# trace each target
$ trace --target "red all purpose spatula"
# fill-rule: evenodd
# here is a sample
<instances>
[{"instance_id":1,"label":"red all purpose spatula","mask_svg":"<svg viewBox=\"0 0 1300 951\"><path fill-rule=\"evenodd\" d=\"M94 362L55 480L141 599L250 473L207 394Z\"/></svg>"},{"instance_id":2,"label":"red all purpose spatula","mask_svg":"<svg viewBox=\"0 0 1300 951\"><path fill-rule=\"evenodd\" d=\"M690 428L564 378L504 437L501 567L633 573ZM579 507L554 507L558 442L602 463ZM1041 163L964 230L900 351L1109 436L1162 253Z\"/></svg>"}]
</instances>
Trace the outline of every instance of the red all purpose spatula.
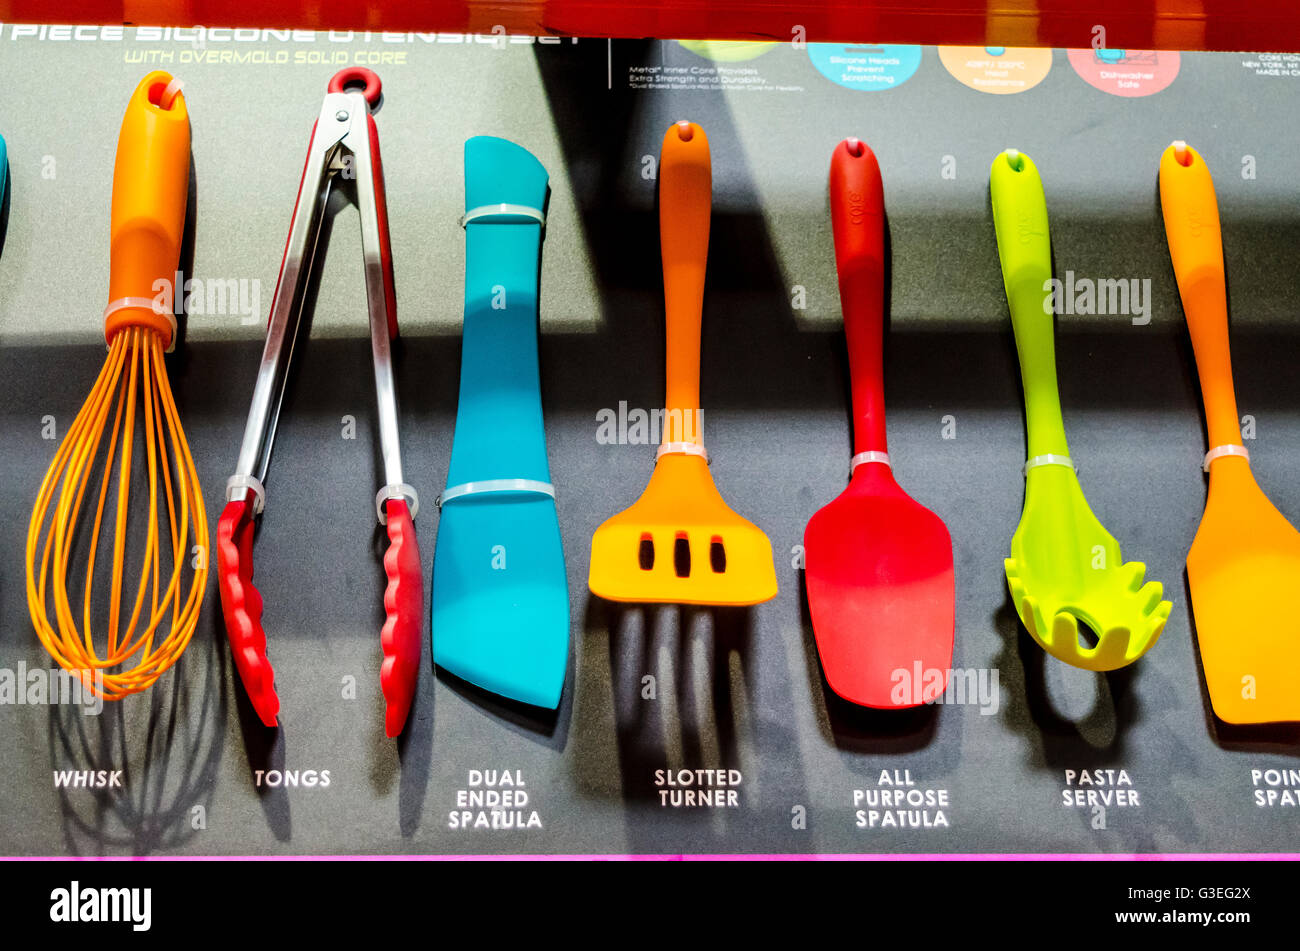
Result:
<instances>
[{"instance_id":1,"label":"red all purpose spatula","mask_svg":"<svg viewBox=\"0 0 1300 951\"><path fill-rule=\"evenodd\" d=\"M873 152L860 140L848 139L836 146L830 168L830 200L838 276L850 364L854 421L854 450L849 487L811 518L804 535L807 593L816 642L827 681L836 694L853 703L879 709L908 708L933 700L944 691L952 660L955 597L952 545L946 526L936 515L910 498L894 480L887 449L883 387L884 211L879 166Z\"/></svg>"}]
</instances>

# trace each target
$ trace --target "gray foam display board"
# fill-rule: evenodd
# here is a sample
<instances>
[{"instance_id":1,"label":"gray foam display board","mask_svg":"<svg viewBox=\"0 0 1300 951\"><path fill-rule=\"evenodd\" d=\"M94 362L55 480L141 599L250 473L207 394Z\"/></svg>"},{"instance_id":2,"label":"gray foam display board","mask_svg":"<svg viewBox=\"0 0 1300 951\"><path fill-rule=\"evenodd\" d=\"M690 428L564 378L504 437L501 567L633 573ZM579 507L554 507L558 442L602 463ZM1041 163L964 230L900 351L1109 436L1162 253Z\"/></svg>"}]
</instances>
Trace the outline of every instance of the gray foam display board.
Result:
<instances>
[{"instance_id":1,"label":"gray foam display board","mask_svg":"<svg viewBox=\"0 0 1300 951\"><path fill-rule=\"evenodd\" d=\"M191 315L169 373L215 523L239 444L308 133L330 75L347 62L378 59L386 96L379 116L402 338L396 363L406 475L427 501L416 522L428 580L455 413L463 268L462 140L473 134L504 135L533 151L552 175L541 285L541 387L572 601L571 667L560 710L546 716L502 702L432 670L427 639L416 704L401 742L384 739L378 677L383 574L372 496L380 481L356 213L343 207L332 221L308 338L299 351L278 434L255 556L282 713L278 732L259 726L232 670L214 585L185 659L151 691L89 716L68 707L0 705L0 854L1237 852L1300 851L1293 808L1256 806L1251 770L1297 768L1294 730L1236 731L1212 720L1198 667L1183 564L1205 500L1200 399L1156 199L1157 158L1172 138L1192 141L1215 170L1231 294L1240 411L1255 418L1254 472L1283 513L1300 516L1300 418L1295 381L1300 159L1282 124L1300 104L1300 79L1259 74L1245 54L1187 54L1171 87L1148 98L1121 99L1086 84L1057 50L1050 74L1030 91L995 97L961 86L927 47L915 77L887 92L850 91L822 78L804 51L782 45L742 65L762 80L745 88L631 89L632 66L712 66L671 41L482 44L466 37L207 40L13 38L6 24L0 39L10 177L0 258L0 668L49 666L27 614L22 554L33 497L56 446L41 436L46 415L65 431L101 365L111 167L122 109L140 75L157 65L182 76L193 129L192 275L259 282L259 314ZM892 254L886 370L890 447L900 485L947 521L955 545L957 667L998 672L997 709L941 705L901 715L858 710L832 698L821 676L795 551L809 517L843 488L851 445L847 374L825 187L830 152L848 134L868 140L882 165ZM988 163L1008 145L1032 154L1045 179L1057 273L1151 280L1151 318L1062 316L1057 334L1061 395L1072 452L1094 511L1175 604L1161 643L1136 666L1103 676L1049 659L1022 630L1008 599L1002 565L1022 505L1024 438L1018 374L988 205ZM597 442L599 410L662 401L663 321L654 179L644 175L669 123L686 116L705 126L713 154L714 198L701 382L713 474L724 497L772 538L781 590L775 600L751 609L636 608L601 602L586 591L590 537L599 523L635 500L651 472L653 447ZM542 829L451 829L472 770L518 770ZM949 795L945 828L857 828L854 792L875 793L884 770ZM736 808L664 808L655 770L730 767L743 775ZM1095 812L1062 805L1067 771L1125 769L1140 805ZM56 770L124 770L121 790L55 789ZM259 788L254 776L267 770L329 771L329 787Z\"/></svg>"}]
</instances>

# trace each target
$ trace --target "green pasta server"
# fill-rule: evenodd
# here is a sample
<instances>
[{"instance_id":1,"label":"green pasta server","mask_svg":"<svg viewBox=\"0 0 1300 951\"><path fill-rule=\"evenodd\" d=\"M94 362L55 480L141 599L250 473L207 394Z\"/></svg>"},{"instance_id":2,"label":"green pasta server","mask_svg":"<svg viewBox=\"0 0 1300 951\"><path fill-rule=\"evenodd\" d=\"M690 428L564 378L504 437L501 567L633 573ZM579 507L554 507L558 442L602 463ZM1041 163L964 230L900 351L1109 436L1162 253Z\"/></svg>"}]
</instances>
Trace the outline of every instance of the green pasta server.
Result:
<instances>
[{"instance_id":1,"label":"green pasta server","mask_svg":"<svg viewBox=\"0 0 1300 951\"><path fill-rule=\"evenodd\" d=\"M1094 516L1082 492L1066 441L1056 377L1049 227L1042 182L1034 163L1024 154L1010 148L994 159L989 178L995 232L1021 371L1026 412L1027 446L1025 502L1005 569L1012 598L1021 621L1037 643L1051 655L1072 666L1095 671L1113 670L1135 662L1155 644L1173 608L1157 582L1144 582L1145 564L1122 561L1119 544ZM1080 636L1080 623L1093 632L1095 643L1086 643Z\"/></svg>"}]
</instances>

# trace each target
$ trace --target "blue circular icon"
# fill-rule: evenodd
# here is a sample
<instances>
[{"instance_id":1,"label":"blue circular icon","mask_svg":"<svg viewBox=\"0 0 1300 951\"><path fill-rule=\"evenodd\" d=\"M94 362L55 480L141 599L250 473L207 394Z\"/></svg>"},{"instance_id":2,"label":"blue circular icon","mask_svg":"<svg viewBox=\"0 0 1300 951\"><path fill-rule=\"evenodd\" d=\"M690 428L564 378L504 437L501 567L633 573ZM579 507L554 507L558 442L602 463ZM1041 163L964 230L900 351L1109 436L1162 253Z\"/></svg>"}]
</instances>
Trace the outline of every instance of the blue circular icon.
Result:
<instances>
[{"instance_id":1,"label":"blue circular icon","mask_svg":"<svg viewBox=\"0 0 1300 951\"><path fill-rule=\"evenodd\" d=\"M876 91L894 88L909 79L918 69L921 59L921 47L914 45L893 45L812 43L807 45L810 60L822 75L833 82L850 89Z\"/></svg>"}]
</instances>

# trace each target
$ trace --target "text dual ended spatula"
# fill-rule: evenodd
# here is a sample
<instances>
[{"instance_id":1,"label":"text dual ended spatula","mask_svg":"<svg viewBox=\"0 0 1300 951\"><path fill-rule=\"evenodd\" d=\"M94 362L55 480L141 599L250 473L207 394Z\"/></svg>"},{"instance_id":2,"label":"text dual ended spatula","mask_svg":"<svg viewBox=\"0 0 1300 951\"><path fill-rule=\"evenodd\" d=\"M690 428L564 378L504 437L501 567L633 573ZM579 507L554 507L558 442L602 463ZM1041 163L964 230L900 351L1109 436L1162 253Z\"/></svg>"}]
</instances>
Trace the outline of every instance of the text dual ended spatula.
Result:
<instances>
[{"instance_id":1,"label":"text dual ended spatula","mask_svg":"<svg viewBox=\"0 0 1300 951\"><path fill-rule=\"evenodd\" d=\"M431 634L435 664L467 682L522 703L554 710L560 702L568 660L570 610L565 564L545 440L539 372L539 275L549 176L539 161L523 147L501 138L480 136L469 139L464 146L466 266L460 385L447 485L439 497L440 514L433 569Z\"/></svg>"},{"instance_id":2,"label":"text dual ended spatula","mask_svg":"<svg viewBox=\"0 0 1300 951\"><path fill-rule=\"evenodd\" d=\"M837 695L854 703L878 709L909 708L933 700L944 691L953 655L955 600L952 542L943 520L908 496L896 483L887 451L883 377L884 277L884 210L881 177L876 157L863 142L849 138L835 147L830 168L830 206L852 386L854 445L849 486L813 516L804 532L805 578L814 633L827 682Z\"/></svg>"},{"instance_id":3,"label":"text dual ended spatula","mask_svg":"<svg viewBox=\"0 0 1300 951\"><path fill-rule=\"evenodd\" d=\"M661 247L666 313L667 388L664 437L648 487L632 507L602 523L592 538L589 589L598 596L614 601L738 606L759 604L776 596L777 586L771 545L764 533L725 504L711 477L700 426L700 338L711 212L711 159L705 132L696 123L680 122L668 129L663 141L658 174Z\"/></svg>"},{"instance_id":4,"label":"text dual ended spatula","mask_svg":"<svg viewBox=\"0 0 1300 951\"><path fill-rule=\"evenodd\" d=\"M1252 475L1248 453L1242 444L1230 359L1225 273L1218 207L1211 175L1201 154L1181 141L1164 151L1159 170L1160 198L1171 258L1194 351L1203 398L1209 443L1203 466L1210 476L1205 511L1187 557L1187 570L1200 655L1213 710L1219 718L1234 725L1300 720L1300 615L1290 601L1300 583L1300 534L1265 496Z\"/></svg>"},{"instance_id":5,"label":"text dual ended spatula","mask_svg":"<svg viewBox=\"0 0 1300 951\"><path fill-rule=\"evenodd\" d=\"M1024 507L1005 568L1012 599L1022 622L1040 647L1064 662L1087 670L1108 671L1133 663L1154 645L1168 618L1172 604L1161 599L1162 585L1144 581L1145 565L1135 562L1123 563L1119 544L1093 515L1079 484L1066 441L1056 376L1053 309L1049 306L1051 270L1049 226L1043 187L1036 167L1027 155L1010 148L994 159L989 177L995 232L1022 376L1028 445ZM1080 622L1096 636L1095 645L1080 640Z\"/></svg>"},{"instance_id":6,"label":"text dual ended spatula","mask_svg":"<svg viewBox=\"0 0 1300 951\"><path fill-rule=\"evenodd\" d=\"M263 599L253 584L252 553L256 519L266 505L265 481L289 370L329 195L344 179L353 181L359 214L385 484L376 497L376 512L390 539L384 560L388 583L383 599L387 617L380 635L383 658L379 679L386 704L385 729L390 738L401 733L414 697L419 665L423 604L422 573L413 522L419 498L402 476L391 343L397 332L394 284L378 137L371 111L381 98L380 78L365 68L340 70L331 80L313 131L270 314L264 349L235 474L227 481L227 503L218 526L219 589L232 655L250 701L264 725L275 726L279 707L262 624Z\"/></svg>"}]
</instances>

